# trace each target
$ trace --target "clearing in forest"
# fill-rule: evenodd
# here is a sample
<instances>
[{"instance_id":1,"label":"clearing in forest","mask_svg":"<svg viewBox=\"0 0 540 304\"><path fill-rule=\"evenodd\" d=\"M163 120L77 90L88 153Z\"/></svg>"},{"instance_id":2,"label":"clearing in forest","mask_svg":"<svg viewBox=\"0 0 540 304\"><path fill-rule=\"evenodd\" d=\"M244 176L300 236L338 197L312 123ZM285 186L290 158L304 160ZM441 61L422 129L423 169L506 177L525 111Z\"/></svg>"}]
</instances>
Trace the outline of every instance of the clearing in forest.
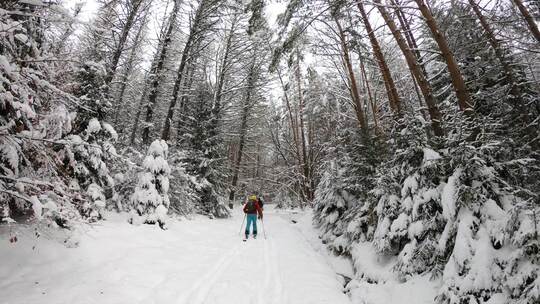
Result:
<instances>
[{"instance_id":1,"label":"clearing in forest","mask_svg":"<svg viewBox=\"0 0 540 304\"><path fill-rule=\"evenodd\" d=\"M8 234L1 230L0 257L0 286L2 302L12 304L53 303L57 304L94 303L118 303L239 304L256 303L333 304L350 303L348 297L342 293L342 285L324 257L312 248L298 229L284 215L268 210L265 215L266 240L260 232L259 239L244 242L238 233L243 216L239 213L227 220L210 220L199 216L192 220L171 221L167 232L150 225L133 226L125 223L125 215L109 214L110 218L80 234L77 248L66 248L55 234L42 235L38 240L31 232L19 231L19 242L12 244L4 237Z\"/></svg>"}]
</instances>

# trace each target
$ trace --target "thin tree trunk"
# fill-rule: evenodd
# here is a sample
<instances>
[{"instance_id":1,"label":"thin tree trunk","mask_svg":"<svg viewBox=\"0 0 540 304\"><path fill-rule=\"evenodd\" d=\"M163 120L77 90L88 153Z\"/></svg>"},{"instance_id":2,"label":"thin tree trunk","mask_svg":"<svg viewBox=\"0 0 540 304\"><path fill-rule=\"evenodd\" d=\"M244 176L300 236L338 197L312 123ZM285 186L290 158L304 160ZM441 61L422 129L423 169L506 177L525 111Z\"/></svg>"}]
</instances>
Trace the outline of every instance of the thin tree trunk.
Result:
<instances>
[{"instance_id":1,"label":"thin tree trunk","mask_svg":"<svg viewBox=\"0 0 540 304\"><path fill-rule=\"evenodd\" d=\"M185 71L187 61L191 51L191 49L196 31L198 31L199 22L202 13L203 3L200 3L195 16L194 21L190 29L190 32L183 50L181 58L179 67L177 71L176 78L173 89L171 101L170 101L161 136L161 139L165 140L169 140L170 136L170 130L173 117L180 89Z\"/></svg>"},{"instance_id":2,"label":"thin tree trunk","mask_svg":"<svg viewBox=\"0 0 540 304\"><path fill-rule=\"evenodd\" d=\"M415 38L407 20L404 12L401 8L401 1L390 0L393 5L394 5L396 14L397 17L408 44L410 48L414 53L416 57L418 62L422 69L424 74L427 78L427 72L426 72L422 57Z\"/></svg>"},{"instance_id":3,"label":"thin tree trunk","mask_svg":"<svg viewBox=\"0 0 540 304\"><path fill-rule=\"evenodd\" d=\"M493 49L497 58L500 62L503 68L506 77L511 86L510 93L517 99L521 98L522 94L515 77L514 72L499 43L493 31L488 23L482 14L477 4L474 0L468 0L469 3L484 30L489 42ZM521 108L522 106L518 101L516 105Z\"/></svg>"},{"instance_id":4,"label":"thin tree trunk","mask_svg":"<svg viewBox=\"0 0 540 304\"><path fill-rule=\"evenodd\" d=\"M235 31L236 25L238 21L237 15L235 15L232 22L225 45L223 58L222 60L218 78L217 77L216 90L214 96L214 104L212 110L214 116L219 116L219 112L221 111L221 102L225 80L227 73L229 63L229 59L232 45L233 38Z\"/></svg>"},{"instance_id":5,"label":"thin tree trunk","mask_svg":"<svg viewBox=\"0 0 540 304\"><path fill-rule=\"evenodd\" d=\"M312 205L315 196L315 192L316 186L314 177L315 167L317 164L315 163L314 146L314 141L313 134L314 136L313 127L313 121L312 119L308 119L308 148L309 148L307 156L308 156L309 171L309 175L308 179L310 192L310 201Z\"/></svg>"},{"instance_id":6,"label":"thin tree trunk","mask_svg":"<svg viewBox=\"0 0 540 304\"><path fill-rule=\"evenodd\" d=\"M338 31L342 49L343 53L343 58L348 75L349 83L350 81L352 99L355 106L355 111L359 125L364 132L368 132L368 127L364 117L364 113L359 94L357 84L352 65L344 31L337 17L334 16L334 20L337 26Z\"/></svg>"},{"instance_id":7,"label":"thin tree trunk","mask_svg":"<svg viewBox=\"0 0 540 304\"><path fill-rule=\"evenodd\" d=\"M380 131L378 123L377 114L376 116L377 108L376 103L373 99L371 91L371 88L367 78L367 74L365 70L364 61L363 62L361 55L360 58L360 68L365 84L368 95L369 102L372 110L372 116L374 121L375 129L378 133Z\"/></svg>"},{"instance_id":8,"label":"thin tree trunk","mask_svg":"<svg viewBox=\"0 0 540 304\"><path fill-rule=\"evenodd\" d=\"M174 0L174 6L169 18L167 30L164 37L162 45L158 50L157 61L151 70L150 81L150 89L146 106L145 124L142 133L142 138L144 145L149 144L150 140L149 137L151 124L153 119L153 115L157 100L158 93L158 89L164 67L165 61L169 47L172 41L172 32L176 24L176 20L180 5L180 0Z\"/></svg>"},{"instance_id":9,"label":"thin tree trunk","mask_svg":"<svg viewBox=\"0 0 540 304\"><path fill-rule=\"evenodd\" d=\"M130 138L129 142L132 147L134 145L136 136L138 129L141 115L143 111L143 106L147 96L147 89L149 85L149 80L151 79L152 73L155 73L155 68L163 50L165 40L168 35L170 38L169 28L173 19L169 18L167 25L168 26L162 25L160 32L160 36L159 43L156 54L154 56L150 70L144 77L145 81L142 93L140 97L139 102L137 106L137 111ZM149 131L149 124L151 123L151 119L144 122ZM168 1L165 9L165 13L166 13L169 3ZM174 0L175 6L179 0ZM173 13L175 9L173 6ZM148 104L145 106L148 107ZM173 15L171 12L171 16Z\"/></svg>"},{"instance_id":10,"label":"thin tree trunk","mask_svg":"<svg viewBox=\"0 0 540 304\"><path fill-rule=\"evenodd\" d=\"M120 92L116 103L116 107L114 113L114 122L115 126L117 125L119 114L123 105L123 101L128 79L133 70L135 58L139 49L139 45L143 31L146 21L147 14L146 12L135 37L134 42L129 55L126 67L126 71L122 77Z\"/></svg>"},{"instance_id":11,"label":"thin tree trunk","mask_svg":"<svg viewBox=\"0 0 540 304\"><path fill-rule=\"evenodd\" d=\"M242 106L242 111L239 144L237 153L233 169L233 176L231 184L231 189L229 195L229 201L233 202L235 195L236 187L238 183L241 161L242 161L243 151L245 144L247 132L247 124L250 112L252 105L252 97L255 86L257 75L257 69L255 65L255 61L254 59L252 64L251 64L247 80L246 91Z\"/></svg>"},{"instance_id":12,"label":"thin tree trunk","mask_svg":"<svg viewBox=\"0 0 540 304\"><path fill-rule=\"evenodd\" d=\"M524 5L522 0L513 0L514 4L516 5L526 21L529 28L535 39L539 42L540 42L540 31L534 19L528 11L526 7Z\"/></svg>"},{"instance_id":13,"label":"thin tree trunk","mask_svg":"<svg viewBox=\"0 0 540 304\"><path fill-rule=\"evenodd\" d=\"M287 90L282 75L278 66L277 72L280 83L284 93L284 97L287 109L289 121L290 128L289 128L292 133L294 144L294 150L296 162L294 167L298 170L297 174L302 175L302 160L300 144L300 136L298 133L298 119L297 114L293 111ZM295 191L303 187L299 183L295 183ZM303 191L299 191L304 195Z\"/></svg>"},{"instance_id":14,"label":"thin tree trunk","mask_svg":"<svg viewBox=\"0 0 540 304\"><path fill-rule=\"evenodd\" d=\"M136 17L138 13L143 0L133 0L130 2L132 6L125 23L122 29L119 40L112 57L111 64L108 70L106 78L106 83L110 84L116 72L117 67L126 42L130 31L133 26Z\"/></svg>"},{"instance_id":15,"label":"thin tree trunk","mask_svg":"<svg viewBox=\"0 0 540 304\"><path fill-rule=\"evenodd\" d=\"M219 74L217 78L216 89L214 96L214 102L212 108L212 120L214 121L213 125L215 126L214 130L217 130L221 117L221 111L222 107L221 102L223 95L223 90L228 69L229 62L232 44L236 26L238 19L237 15L235 14L232 21L230 29L227 36L224 49L224 53L219 71ZM238 166L238 170L233 177L233 180L231 184L231 191L229 195L229 206L232 210L235 193L235 189L237 185L239 172L240 163L236 166L235 162L235 170Z\"/></svg>"},{"instance_id":16,"label":"thin tree trunk","mask_svg":"<svg viewBox=\"0 0 540 304\"><path fill-rule=\"evenodd\" d=\"M300 57L298 49L296 51L295 75L297 84L298 91L299 105L299 129L301 137L302 162L303 176L304 177L303 184L304 192L308 201L312 201L312 192L310 188L309 175L310 177L308 158L307 159L306 140L305 136L304 115L304 99L301 82L302 82L302 79L299 61L300 61L299 56Z\"/></svg>"},{"instance_id":17,"label":"thin tree trunk","mask_svg":"<svg viewBox=\"0 0 540 304\"><path fill-rule=\"evenodd\" d=\"M137 106L137 111L135 119L130 137L129 143L132 147L134 145L137 132L139 125L141 113L142 113L144 100L145 100L147 95L146 92L147 84L145 83L144 87Z\"/></svg>"},{"instance_id":18,"label":"thin tree trunk","mask_svg":"<svg viewBox=\"0 0 540 304\"><path fill-rule=\"evenodd\" d=\"M413 52L409 49L406 41L393 20L382 4L380 0L373 0L386 23L403 54L410 69L417 80L427 105L433 130L436 136L442 136L444 133L441 127L441 115L436 103L432 90L432 88L424 74Z\"/></svg>"},{"instance_id":19,"label":"thin tree trunk","mask_svg":"<svg viewBox=\"0 0 540 304\"><path fill-rule=\"evenodd\" d=\"M431 32L433 37L437 44L447 65L450 74L453 87L457 97L460 110L465 111L472 111L470 96L458 64L449 46L446 38L443 33L439 29L437 23L424 1L425 0L414 0L423 16Z\"/></svg>"},{"instance_id":20,"label":"thin tree trunk","mask_svg":"<svg viewBox=\"0 0 540 304\"><path fill-rule=\"evenodd\" d=\"M423 75L427 80L428 76L424 66L423 59L419 50L416 40L408 23L405 17L405 13L403 11L400 7L401 3L394 0L391 0L393 5L395 6L396 15L405 35L409 47L414 53L421 68ZM420 92L419 91L417 82L412 71L410 71L416 96L417 96L419 104L421 108L426 108L424 103ZM421 112L423 116L427 121L428 115L423 109Z\"/></svg>"},{"instance_id":21,"label":"thin tree trunk","mask_svg":"<svg viewBox=\"0 0 540 304\"><path fill-rule=\"evenodd\" d=\"M261 156L260 158L261 152L261 147L259 143L257 142L256 162L253 179L258 179L260 176L260 172Z\"/></svg>"},{"instance_id":22,"label":"thin tree trunk","mask_svg":"<svg viewBox=\"0 0 540 304\"><path fill-rule=\"evenodd\" d=\"M182 86L181 92L181 100L179 109L181 114L184 112L185 106L189 101L189 99L194 80L195 70L194 63L188 60L186 71L187 76ZM181 142L184 128L184 120L180 117L177 123L177 140Z\"/></svg>"},{"instance_id":23,"label":"thin tree trunk","mask_svg":"<svg viewBox=\"0 0 540 304\"><path fill-rule=\"evenodd\" d=\"M374 31L369 21L369 19L366 13L363 5L361 1L357 0L356 2L362 18L362 21L367 32L373 52L383 78L390 106L394 112L400 115L401 113L401 103L400 98L395 85L393 78L389 69Z\"/></svg>"},{"instance_id":24,"label":"thin tree trunk","mask_svg":"<svg viewBox=\"0 0 540 304\"><path fill-rule=\"evenodd\" d=\"M284 82L280 71L278 67L277 71L278 77L284 93L284 97L286 104L288 115L290 125L290 129L293 135L294 145L295 143L295 148L296 160L297 158L299 165L301 161L298 136L297 128L297 124L295 118L294 118L292 109L290 101L288 95L286 91Z\"/></svg>"}]
</instances>

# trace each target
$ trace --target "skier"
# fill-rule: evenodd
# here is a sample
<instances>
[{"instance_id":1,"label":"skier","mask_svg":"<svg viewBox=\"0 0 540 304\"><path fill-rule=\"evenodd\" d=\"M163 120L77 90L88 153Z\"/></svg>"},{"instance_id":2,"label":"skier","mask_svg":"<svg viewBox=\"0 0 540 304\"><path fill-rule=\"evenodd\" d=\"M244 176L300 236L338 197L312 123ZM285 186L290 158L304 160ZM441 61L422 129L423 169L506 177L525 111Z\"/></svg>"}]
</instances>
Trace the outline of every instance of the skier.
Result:
<instances>
[{"instance_id":1,"label":"skier","mask_svg":"<svg viewBox=\"0 0 540 304\"><path fill-rule=\"evenodd\" d=\"M256 195L249 195L248 200L244 206L243 210L246 215L247 221L245 231L245 239L249 238L250 229L251 224L253 226L252 231L254 239L257 235L257 218L262 220L263 216L262 208L259 204L259 201Z\"/></svg>"}]
</instances>

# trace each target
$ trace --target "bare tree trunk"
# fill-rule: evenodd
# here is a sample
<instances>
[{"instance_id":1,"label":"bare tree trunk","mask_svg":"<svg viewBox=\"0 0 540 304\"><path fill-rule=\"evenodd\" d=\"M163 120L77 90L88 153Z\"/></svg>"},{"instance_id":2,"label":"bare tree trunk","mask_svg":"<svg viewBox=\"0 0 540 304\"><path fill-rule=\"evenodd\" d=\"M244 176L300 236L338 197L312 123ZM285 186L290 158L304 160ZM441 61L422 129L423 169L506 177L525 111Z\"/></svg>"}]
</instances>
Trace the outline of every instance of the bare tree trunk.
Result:
<instances>
[{"instance_id":1,"label":"bare tree trunk","mask_svg":"<svg viewBox=\"0 0 540 304\"><path fill-rule=\"evenodd\" d=\"M299 148L300 144L299 144L297 123L295 118L293 115L293 113L291 105L288 94L287 95L286 87L280 72L279 67L277 70L278 77L284 93L284 97L286 104L291 132L292 132L295 149L296 158L299 165L301 162L300 150Z\"/></svg>"},{"instance_id":2,"label":"bare tree trunk","mask_svg":"<svg viewBox=\"0 0 540 304\"><path fill-rule=\"evenodd\" d=\"M253 103L252 101L252 97L255 86L257 75L257 69L255 65L256 63L254 59L252 64L251 64L247 80L246 91L242 105L242 112L240 130L239 144L238 149L233 168L233 175L231 185L231 189L229 195L229 200L231 203L234 199L239 177L240 169L247 133L247 124L251 108Z\"/></svg>"},{"instance_id":3,"label":"bare tree trunk","mask_svg":"<svg viewBox=\"0 0 540 304\"><path fill-rule=\"evenodd\" d=\"M295 110L292 108L288 93L282 76L279 67L277 69L277 73L282 89L283 89L285 102L288 114L290 128L289 129L292 134L293 139L294 143L294 152L296 163L295 161L294 167L298 171L294 174L303 175L302 163L301 146L300 140L298 116ZM299 181L294 185L295 190L301 189L300 193L304 196L303 187ZM283 157L286 162L286 159L283 155Z\"/></svg>"},{"instance_id":4,"label":"bare tree trunk","mask_svg":"<svg viewBox=\"0 0 540 304\"><path fill-rule=\"evenodd\" d=\"M124 25L121 32L118 43L113 53L111 64L108 70L106 78L106 83L110 84L116 72L117 67L122 53L128 37L130 31L133 26L135 19L139 12L140 7L144 0L132 0L128 2L130 6L128 15Z\"/></svg>"},{"instance_id":5,"label":"bare tree trunk","mask_svg":"<svg viewBox=\"0 0 540 304\"><path fill-rule=\"evenodd\" d=\"M257 142L257 143L256 162L254 176L252 176L256 179L258 179L260 176L261 158L261 147L260 143Z\"/></svg>"},{"instance_id":6,"label":"bare tree trunk","mask_svg":"<svg viewBox=\"0 0 540 304\"><path fill-rule=\"evenodd\" d=\"M308 149L309 147L308 154L307 153L309 168L308 184L310 191L310 201L312 205L315 195L316 185L315 182L314 173L316 169L315 168L319 163L315 160L314 141L314 133L313 120L308 118Z\"/></svg>"},{"instance_id":7,"label":"bare tree trunk","mask_svg":"<svg viewBox=\"0 0 540 304\"><path fill-rule=\"evenodd\" d=\"M439 29L436 21L423 0L414 0L417 4L431 32L433 37L437 44L447 65L458 101L459 108L463 111L472 111L470 96L461 72L453 53L450 49L446 38Z\"/></svg>"},{"instance_id":8,"label":"bare tree trunk","mask_svg":"<svg viewBox=\"0 0 540 304\"><path fill-rule=\"evenodd\" d=\"M230 30L229 30L227 39L225 44L223 57L221 62L221 66L219 70L219 76L217 77L216 90L214 96L214 102L212 110L214 116L218 116L221 109L221 101L223 94L222 95L228 68L232 44L233 38L238 20L237 14L233 18Z\"/></svg>"},{"instance_id":9,"label":"bare tree trunk","mask_svg":"<svg viewBox=\"0 0 540 304\"><path fill-rule=\"evenodd\" d=\"M404 11L400 7L401 3L394 0L391 0L393 5L395 6L395 9L398 20L404 32L409 47L414 53L421 68L423 74L426 79L428 78L427 72L426 72L422 57L417 44L414 36L408 22L406 20ZM425 108L425 104L424 103L420 92L419 91L417 82L412 71L410 71L416 96L417 96L420 107ZM423 116L427 121L429 115L423 109L421 112Z\"/></svg>"},{"instance_id":10,"label":"bare tree trunk","mask_svg":"<svg viewBox=\"0 0 540 304\"><path fill-rule=\"evenodd\" d=\"M303 174L303 185L305 196L308 201L312 201L313 197L309 179L310 173L309 167L310 167L309 161L307 157L306 142L304 120L304 98L302 88L302 77L300 67L300 55L298 49L296 51L295 74L297 85L298 90L299 106L299 129L301 137L302 164Z\"/></svg>"},{"instance_id":11,"label":"bare tree trunk","mask_svg":"<svg viewBox=\"0 0 540 304\"><path fill-rule=\"evenodd\" d=\"M215 129L217 129L221 118L221 113L222 107L221 102L223 95L223 90L225 83L226 77L228 73L230 62L229 63L231 52L233 38L238 20L238 16L235 12L231 25L231 28L229 29L224 48L224 53L221 61L221 65L219 69L219 73L217 79L216 88L214 96L214 102L212 108L212 118L214 122ZM236 187L238 183L239 172L236 171L231 184L231 191L229 195L229 206L232 210L233 206L233 202L235 194ZM238 171L239 171L240 163L236 166L235 162L235 170L238 166Z\"/></svg>"},{"instance_id":12,"label":"bare tree trunk","mask_svg":"<svg viewBox=\"0 0 540 304\"><path fill-rule=\"evenodd\" d=\"M179 108L180 113L184 113L185 105L189 103L190 96L195 76L195 63L190 58L188 61L185 73L187 77L186 76L183 85L182 83L181 96L181 100ZM181 114L178 120L177 125L177 140L179 143L182 139L184 134L183 132L185 124Z\"/></svg>"},{"instance_id":13,"label":"bare tree trunk","mask_svg":"<svg viewBox=\"0 0 540 304\"><path fill-rule=\"evenodd\" d=\"M123 105L123 101L128 79L134 68L134 63L137 53L139 49L139 45L146 22L147 13L146 12L135 37L133 45L130 52L126 66L125 72L122 76L121 86L117 102L116 103L116 107L114 113L114 125L117 126L119 114Z\"/></svg>"},{"instance_id":14,"label":"bare tree trunk","mask_svg":"<svg viewBox=\"0 0 540 304\"><path fill-rule=\"evenodd\" d=\"M395 12L399 22L408 44L410 48L414 53L420 66L421 66L423 73L427 78L427 72L426 72L422 57L415 38L407 20L404 12L401 8L401 1L391 0L391 2L395 7Z\"/></svg>"},{"instance_id":15,"label":"bare tree trunk","mask_svg":"<svg viewBox=\"0 0 540 304\"><path fill-rule=\"evenodd\" d=\"M144 100L145 100L147 95L146 92L147 84L145 83L144 87L137 106L137 110L135 120L133 124L133 125L130 137L129 143L132 147L134 145L136 136L138 129L140 120L141 112L142 114Z\"/></svg>"},{"instance_id":16,"label":"bare tree trunk","mask_svg":"<svg viewBox=\"0 0 540 304\"><path fill-rule=\"evenodd\" d=\"M535 39L539 42L540 42L540 31L534 19L528 11L526 7L524 5L522 0L513 0L514 4L516 5L526 21L529 28Z\"/></svg>"},{"instance_id":17,"label":"bare tree trunk","mask_svg":"<svg viewBox=\"0 0 540 304\"><path fill-rule=\"evenodd\" d=\"M373 52L383 78L390 106L394 112L400 115L401 113L401 103L400 98L398 93L392 76L385 59L380 46L370 22L363 5L361 1L357 0L356 2L362 18L362 20L367 32Z\"/></svg>"},{"instance_id":18,"label":"bare tree trunk","mask_svg":"<svg viewBox=\"0 0 540 304\"><path fill-rule=\"evenodd\" d=\"M190 55L193 43L196 37L194 36L201 34L201 29L199 28L201 24L203 16L203 12L209 0L201 0L198 7L193 20L182 54L179 67L178 68L174 85L171 101L170 101L161 136L161 139L165 140L169 140L171 131L171 125L180 89L183 79L185 72L186 64Z\"/></svg>"},{"instance_id":19,"label":"bare tree trunk","mask_svg":"<svg viewBox=\"0 0 540 304\"><path fill-rule=\"evenodd\" d=\"M368 132L368 127L365 118L362 104L361 103L356 80L350 58L349 50L347 44L345 34L341 25L339 22L338 18L334 16L334 20L337 26L342 49L343 53L343 59L345 63L351 88L351 95L353 102L355 106L355 111L359 125L364 132Z\"/></svg>"},{"instance_id":20,"label":"bare tree trunk","mask_svg":"<svg viewBox=\"0 0 540 304\"><path fill-rule=\"evenodd\" d=\"M441 127L441 115L436 103L432 90L432 88L424 74L413 52L409 49L406 41L393 20L382 4L380 0L373 0L390 30L393 36L401 50L405 58L409 68L412 72L418 83L427 105L433 130L436 136L442 136L444 133Z\"/></svg>"},{"instance_id":21,"label":"bare tree trunk","mask_svg":"<svg viewBox=\"0 0 540 304\"><path fill-rule=\"evenodd\" d=\"M154 110L157 101L158 89L164 67L165 61L169 47L172 41L172 32L175 27L177 15L180 7L180 0L174 0L174 5L168 21L168 26L161 47L158 48L157 62L153 63L153 68L151 69L149 94L146 106L145 124L142 133L142 139L144 144L149 144L150 127L152 122Z\"/></svg>"},{"instance_id":22,"label":"bare tree trunk","mask_svg":"<svg viewBox=\"0 0 540 304\"><path fill-rule=\"evenodd\" d=\"M377 109L376 100L375 102L372 96L371 89L369 82L367 78L367 74L365 70L364 61L363 62L361 55L360 58L360 68L365 84L371 109L372 109L372 115L374 122L376 132L380 132L377 115L376 116Z\"/></svg>"}]
</instances>

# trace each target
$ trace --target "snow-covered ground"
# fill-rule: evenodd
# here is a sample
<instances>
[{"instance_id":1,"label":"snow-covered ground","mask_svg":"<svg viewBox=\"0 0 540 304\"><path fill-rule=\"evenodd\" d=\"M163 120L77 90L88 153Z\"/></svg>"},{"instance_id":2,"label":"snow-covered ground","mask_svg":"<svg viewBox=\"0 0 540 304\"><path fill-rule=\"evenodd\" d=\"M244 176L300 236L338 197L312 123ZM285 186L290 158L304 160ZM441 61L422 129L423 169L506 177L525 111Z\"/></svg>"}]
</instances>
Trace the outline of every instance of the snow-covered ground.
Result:
<instances>
[{"instance_id":1,"label":"snow-covered ground","mask_svg":"<svg viewBox=\"0 0 540 304\"><path fill-rule=\"evenodd\" d=\"M278 211L282 217L287 217L298 224L294 226L309 243L313 250L317 251L335 273L339 274L340 281L345 284L345 278L352 279L345 288L353 304L427 304L433 303L438 289L441 285L441 279L431 280L429 275L415 276L406 281L400 280L392 270L397 260L395 256L385 258L377 254L371 243L357 243L353 253L355 257L357 274L353 273L353 264L348 258L333 256L319 238L317 231L312 227L312 212L309 210L305 212L296 212Z\"/></svg>"},{"instance_id":2,"label":"snow-covered ground","mask_svg":"<svg viewBox=\"0 0 540 304\"><path fill-rule=\"evenodd\" d=\"M308 213L297 225L291 222L291 214L286 212L273 212L269 206L265 216L266 240L260 235L260 239L243 242L238 233L243 216L239 214L228 220L211 220L200 217L191 220L169 221L169 230L163 231L156 226L145 225L133 226L126 223L126 215L110 214L108 219L80 234L77 239L69 239L65 244L57 233L44 233L37 239L31 231L22 229L18 233L18 242L10 244L6 226L0 227L0 277L0 300L4 304L89 303L165 303L194 304L200 303L219 304L265 303L286 304L333 304L350 303L349 298L343 292L343 278L336 271L352 276L348 262L329 259L322 247L315 248L316 234L312 231Z\"/></svg>"}]
</instances>

